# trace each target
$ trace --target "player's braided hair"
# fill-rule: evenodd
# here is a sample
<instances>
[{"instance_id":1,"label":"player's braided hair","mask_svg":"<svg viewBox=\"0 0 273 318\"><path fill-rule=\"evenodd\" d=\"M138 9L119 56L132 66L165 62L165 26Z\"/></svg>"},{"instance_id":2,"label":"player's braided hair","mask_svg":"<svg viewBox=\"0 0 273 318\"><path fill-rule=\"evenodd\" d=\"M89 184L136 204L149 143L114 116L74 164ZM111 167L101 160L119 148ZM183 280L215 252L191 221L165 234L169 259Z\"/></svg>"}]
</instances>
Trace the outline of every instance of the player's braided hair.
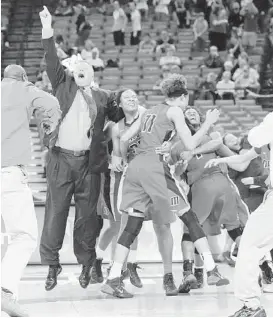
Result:
<instances>
[{"instance_id":1,"label":"player's braided hair","mask_svg":"<svg viewBox=\"0 0 273 318\"><path fill-rule=\"evenodd\" d=\"M185 77L183 75L177 74L171 74L170 76L165 79L161 82L161 88L162 92L166 97L170 98L174 97L178 97L182 95L188 95L187 85L187 81Z\"/></svg>"}]
</instances>

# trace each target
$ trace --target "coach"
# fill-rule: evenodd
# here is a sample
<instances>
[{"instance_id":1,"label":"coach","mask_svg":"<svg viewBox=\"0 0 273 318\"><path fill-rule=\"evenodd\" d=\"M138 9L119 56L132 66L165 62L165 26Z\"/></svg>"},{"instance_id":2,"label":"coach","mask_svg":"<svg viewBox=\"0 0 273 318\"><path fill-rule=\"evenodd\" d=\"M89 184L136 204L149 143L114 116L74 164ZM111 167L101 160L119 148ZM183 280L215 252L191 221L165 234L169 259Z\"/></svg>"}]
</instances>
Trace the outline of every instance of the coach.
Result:
<instances>
[{"instance_id":1,"label":"coach","mask_svg":"<svg viewBox=\"0 0 273 318\"><path fill-rule=\"evenodd\" d=\"M42 263L50 266L45 287L47 291L56 287L58 274L62 271L59 259L59 251L62 247L71 200L73 195L75 200L75 216L73 240L74 252L78 262L83 267L79 280L81 287L86 288L90 281L90 271L96 256L95 248L96 240L100 229L97 217L97 203L100 191L101 173L107 165L106 146L104 139L103 129L106 118L115 122L119 121L124 115L115 103L111 102L114 94L104 90L92 88L94 77L93 68L85 61L79 61L74 65L72 74L63 68L57 56L51 25L52 21L51 15L46 7L40 14L42 26L42 39L45 55L47 73L52 85L53 93L59 101L62 112L62 116L60 124L54 132L43 141L50 148L47 166L47 173L48 189L46 201L44 226L41 239L40 252Z\"/></svg>"}]
</instances>

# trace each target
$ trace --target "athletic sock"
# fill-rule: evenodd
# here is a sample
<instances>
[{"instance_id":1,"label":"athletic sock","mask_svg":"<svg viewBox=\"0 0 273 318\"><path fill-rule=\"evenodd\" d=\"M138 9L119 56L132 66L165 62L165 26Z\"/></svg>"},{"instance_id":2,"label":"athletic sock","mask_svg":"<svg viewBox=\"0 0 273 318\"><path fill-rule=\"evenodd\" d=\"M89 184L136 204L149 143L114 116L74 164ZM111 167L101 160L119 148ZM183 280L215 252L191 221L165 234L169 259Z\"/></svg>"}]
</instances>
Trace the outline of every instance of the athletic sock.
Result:
<instances>
[{"instance_id":1,"label":"athletic sock","mask_svg":"<svg viewBox=\"0 0 273 318\"><path fill-rule=\"evenodd\" d=\"M212 271L215 267L216 266L212 256L211 252L205 252L201 254L201 258L202 257L204 262L204 266L207 272L208 271Z\"/></svg>"},{"instance_id":2,"label":"athletic sock","mask_svg":"<svg viewBox=\"0 0 273 318\"><path fill-rule=\"evenodd\" d=\"M96 249L97 260L98 259L103 259L105 252L106 251L101 250L98 246Z\"/></svg>"},{"instance_id":3,"label":"athletic sock","mask_svg":"<svg viewBox=\"0 0 273 318\"><path fill-rule=\"evenodd\" d=\"M215 267L215 263L213 259L212 254L209 247L206 237L199 239L198 240L194 242L195 246L204 262L204 266L206 270L206 271L210 271L214 269Z\"/></svg>"},{"instance_id":4,"label":"athletic sock","mask_svg":"<svg viewBox=\"0 0 273 318\"><path fill-rule=\"evenodd\" d=\"M136 261L137 255L137 251L135 250L130 250L127 261L129 263L135 263Z\"/></svg>"},{"instance_id":5,"label":"athletic sock","mask_svg":"<svg viewBox=\"0 0 273 318\"><path fill-rule=\"evenodd\" d=\"M109 274L108 279L113 279L121 276L121 272L123 264L122 263L114 262L112 266Z\"/></svg>"}]
</instances>

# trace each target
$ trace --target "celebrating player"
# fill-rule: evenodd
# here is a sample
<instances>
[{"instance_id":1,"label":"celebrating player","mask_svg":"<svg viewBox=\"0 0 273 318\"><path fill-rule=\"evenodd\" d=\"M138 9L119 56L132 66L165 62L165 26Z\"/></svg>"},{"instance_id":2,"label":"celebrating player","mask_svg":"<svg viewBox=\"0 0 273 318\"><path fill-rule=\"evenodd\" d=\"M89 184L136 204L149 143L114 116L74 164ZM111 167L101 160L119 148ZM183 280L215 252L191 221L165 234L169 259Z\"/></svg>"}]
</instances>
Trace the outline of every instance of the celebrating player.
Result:
<instances>
[{"instance_id":1,"label":"celebrating player","mask_svg":"<svg viewBox=\"0 0 273 318\"><path fill-rule=\"evenodd\" d=\"M218 110L208 111L206 119L199 131L193 137L191 134L185 122L183 112L180 106L186 107L188 103L188 94L185 77L173 73L169 78L164 80L162 84L162 90L166 98L165 102L154 107L147 111L143 116L141 121L141 125L132 126L121 139L121 151L124 162L126 159L126 155L128 147L128 140L139 132L141 132L140 144L137 150L137 154L133 160L129 164L123 186L122 201L120 209L123 211L128 211L129 216L125 229L119 238L116 250L114 263L112 267L108 278L105 284L102 288L102 292L121 298L128 298L134 296L128 293L120 283L120 276L122 265L128 254L130 246L140 232L143 223L144 213L151 201L153 203L154 213L160 218L165 218L167 214L171 213L172 208L170 206L168 196L168 189L171 189L181 200L185 200L184 193L180 190L176 181L173 177L168 166L164 161L162 155L157 155L155 149L160 146L163 142L167 133L171 130L175 129L185 145L186 149L192 150L199 145L203 137L209 129L219 118ZM177 212L179 217L188 227L190 234L197 248L204 259L206 269L208 270L208 282L211 284L221 285L230 283L219 274L212 258L206 237L194 213L189 209Z\"/></svg>"}]
</instances>

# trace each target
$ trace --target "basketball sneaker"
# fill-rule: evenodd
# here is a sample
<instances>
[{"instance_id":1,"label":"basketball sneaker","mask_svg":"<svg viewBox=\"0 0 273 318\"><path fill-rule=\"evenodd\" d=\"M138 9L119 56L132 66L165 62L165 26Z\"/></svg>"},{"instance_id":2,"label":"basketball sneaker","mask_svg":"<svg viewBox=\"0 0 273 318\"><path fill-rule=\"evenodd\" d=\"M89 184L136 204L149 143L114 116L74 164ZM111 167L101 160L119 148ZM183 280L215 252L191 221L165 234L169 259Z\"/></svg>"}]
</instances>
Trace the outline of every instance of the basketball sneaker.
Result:
<instances>
[{"instance_id":1,"label":"basketball sneaker","mask_svg":"<svg viewBox=\"0 0 273 318\"><path fill-rule=\"evenodd\" d=\"M102 259L96 259L93 264L91 271L91 275L90 284L93 284L102 283L104 279L103 277L102 270Z\"/></svg>"},{"instance_id":2,"label":"basketball sneaker","mask_svg":"<svg viewBox=\"0 0 273 318\"><path fill-rule=\"evenodd\" d=\"M132 263L128 262L127 265L127 270L129 271L129 275L131 284L138 288L142 288L143 286L143 285L139 276L137 272L137 269L140 268L137 263Z\"/></svg>"},{"instance_id":3,"label":"basketball sneaker","mask_svg":"<svg viewBox=\"0 0 273 318\"><path fill-rule=\"evenodd\" d=\"M196 276L197 284L197 288L202 288L204 284L204 272L203 268L195 268L194 273L195 278Z\"/></svg>"},{"instance_id":4,"label":"basketball sneaker","mask_svg":"<svg viewBox=\"0 0 273 318\"><path fill-rule=\"evenodd\" d=\"M196 289L198 288L197 284L197 280L195 276L193 274L193 266L194 262L191 260L185 260L183 263L183 280L178 289L179 293L190 293L188 292L192 289Z\"/></svg>"},{"instance_id":5,"label":"basketball sneaker","mask_svg":"<svg viewBox=\"0 0 273 318\"><path fill-rule=\"evenodd\" d=\"M107 279L105 283L105 284L102 285L101 292L112 296L118 298L132 298L133 296L133 294L129 293L124 287L124 286L120 277L116 277L118 278L111 279Z\"/></svg>"},{"instance_id":6,"label":"basketball sneaker","mask_svg":"<svg viewBox=\"0 0 273 318\"><path fill-rule=\"evenodd\" d=\"M269 262L271 261L264 261L262 265L260 267L262 270L262 280L264 284L269 284L273 283L273 275L272 268L269 266Z\"/></svg>"},{"instance_id":7,"label":"basketball sneaker","mask_svg":"<svg viewBox=\"0 0 273 318\"><path fill-rule=\"evenodd\" d=\"M273 293L273 283L265 285L263 287L263 292L266 293Z\"/></svg>"},{"instance_id":8,"label":"basketball sneaker","mask_svg":"<svg viewBox=\"0 0 273 318\"><path fill-rule=\"evenodd\" d=\"M173 275L172 273L168 273L164 275L163 280L163 287L166 293L166 296L174 296L178 295L178 291L175 285Z\"/></svg>"},{"instance_id":9,"label":"basketball sneaker","mask_svg":"<svg viewBox=\"0 0 273 318\"><path fill-rule=\"evenodd\" d=\"M212 271L208 271L207 274L207 284L210 285L222 286L227 285L230 283L228 279L223 277L219 272L217 266L215 266L215 267Z\"/></svg>"},{"instance_id":10,"label":"basketball sneaker","mask_svg":"<svg viewBox=\"0 0 273 318\"><path fill-rule=\"evenodd\" d=\"M243 306L240 310L236 311L232 316L229 317L267 317L265 310L261 307L259 307L256 309L252 309L246 306Z\"/></svg>"},{"instance_id":11,"label":"basketball sneaker","mask_svg":"<svg viewBox=\"0 0 273 318\"><path fill-rule=\"evenodd\" d=\"M21 308L19 304L16 300L12 292L4 288L2 288L1 291L1 311L2 311L8 314L9 316L14 317L29 317L29 315Z\"/></svg>"}]
</instances>

